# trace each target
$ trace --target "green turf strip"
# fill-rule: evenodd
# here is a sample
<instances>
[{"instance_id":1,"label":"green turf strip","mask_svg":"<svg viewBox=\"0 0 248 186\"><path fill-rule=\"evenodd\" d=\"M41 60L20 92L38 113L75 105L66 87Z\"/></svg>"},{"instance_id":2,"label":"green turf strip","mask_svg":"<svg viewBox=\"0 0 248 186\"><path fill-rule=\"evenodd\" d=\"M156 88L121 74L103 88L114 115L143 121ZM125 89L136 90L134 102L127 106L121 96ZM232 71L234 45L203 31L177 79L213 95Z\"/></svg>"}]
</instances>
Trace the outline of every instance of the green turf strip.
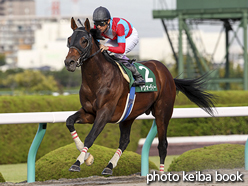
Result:
<instances>
[{"instance_id":1,"label":"green turf strip","mask_svg":"<svg viewBox=\"0 0 248 186\"><path fill-rule=\"evenodd\" d=\"M0 171L2 174L4 178L7 182L13 182L15 183L25 181L27 180L27 164L25 163L21 163L23 164L16 164L0 165ZM168 168L170 163L171 163L173 159L179 157L177 156L167 156L165 162L165 170L166 172ZM159 167L160 163L159 161L159 157L157 156L151 156L149 157L150 161L154 162L157 167Z\"/></svg>"}]
</instances>

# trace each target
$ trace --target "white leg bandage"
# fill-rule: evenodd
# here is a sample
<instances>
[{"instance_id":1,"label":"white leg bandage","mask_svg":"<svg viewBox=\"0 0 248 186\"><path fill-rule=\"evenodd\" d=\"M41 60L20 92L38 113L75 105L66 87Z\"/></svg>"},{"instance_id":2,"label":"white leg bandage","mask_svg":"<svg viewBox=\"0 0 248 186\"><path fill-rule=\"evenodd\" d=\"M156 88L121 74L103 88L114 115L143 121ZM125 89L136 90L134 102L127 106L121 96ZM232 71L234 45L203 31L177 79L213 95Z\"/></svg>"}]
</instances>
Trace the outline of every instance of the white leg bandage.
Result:
<instances>
[{"instance_id":1,"label":"white leg bandage","mask_svg":"<svg viewBox=\"0 0 248 186\"><path fill-rule=\"evenodd\" d=\"M117 165L117 163L119 159L122 154L122 150L120 149L118 149L115 153L111 160L108 162L113 164L113 168L115 168Z\"/></svg>"},{"instance_id":2,"label":"white leg bandage","mask_svg":"<svg viewBox=\"0 0 248 186\"><path fill-rule=\"evenodd\" d=\"M86 147L84 147L81 153L78 157L78 158L76 159L80 161L80 165L84 163L86 152L87 154L88 148Z\"/></svg>"},{"instance_id":3,"label":"white leg bandage","mask_svg":"<svg viewBox=\"0 0 248 186\"><path fill-rule=\"evenodd\" d=\"M159 171L163 173L164 173L164 164L160 164L160 168Z\"/></svg>"},{"instance_id":4,"label":"white leg bandage","mask_svg":"<svg viewBox=\"0 0 248 186\"><path fill-rule=\"evenodd\" d=\"M76 131L72 131L74 132L71 132L71 135L76 145L77 149L81 152L83 150L84 146L83 142L82 142L78 136Z\"/></svg>"}]
</instances>

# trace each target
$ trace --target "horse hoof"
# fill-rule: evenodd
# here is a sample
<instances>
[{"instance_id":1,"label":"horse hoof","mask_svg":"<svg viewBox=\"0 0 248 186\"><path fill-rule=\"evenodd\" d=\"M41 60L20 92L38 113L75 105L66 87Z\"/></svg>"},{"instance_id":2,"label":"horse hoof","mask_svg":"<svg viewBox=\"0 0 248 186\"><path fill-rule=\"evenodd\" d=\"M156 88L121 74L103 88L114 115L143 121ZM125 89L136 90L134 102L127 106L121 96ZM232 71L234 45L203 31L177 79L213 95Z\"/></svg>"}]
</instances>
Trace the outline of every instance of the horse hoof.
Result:
<instances>
[{"instance_id":1,"label":"horse hoof","mask_svg":"<svg viewBox=\"0 0 248 186\"><path fill-rule=\"evenodd\" d=\"M76 165L72 165L69 170L69 171L74 172L80 172L81 168L80 170L80 166Z\"/></svg>"},{"instance_id":2,"label":"horse hoof","mask_svg":"<svg viewBox=\"0 0 248 186\"><path fill-rule=\"evenodd\" d=\"M90 153L86 153L88 154L88 158L85 160L85 164L88 166L91 166L93 164L94 160L93 154L92 156Z\"/></svg>"},{"instance_id":3,"label":"horse hoof","mask_svg":"<svg viewBox=\"0 0 248 186\"><path fill-rule=\"evenodd\" d=\"M106 167L107 168L104 168L103 172L102 170L102 175L112 175L113 172L110 168Z\"/></svg>"}]
</instances>

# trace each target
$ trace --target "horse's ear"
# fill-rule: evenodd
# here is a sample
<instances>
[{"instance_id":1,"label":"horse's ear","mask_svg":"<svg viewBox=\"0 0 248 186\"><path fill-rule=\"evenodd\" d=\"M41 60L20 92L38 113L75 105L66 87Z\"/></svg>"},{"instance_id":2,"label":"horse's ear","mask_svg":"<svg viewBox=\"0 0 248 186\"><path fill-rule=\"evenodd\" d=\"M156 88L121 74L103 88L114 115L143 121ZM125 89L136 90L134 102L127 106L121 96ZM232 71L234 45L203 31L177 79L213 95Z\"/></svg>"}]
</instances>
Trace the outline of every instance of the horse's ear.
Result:
<instances>
[{"instance_id":1,"label":"horse's ear","mask_svg":"<svg viewBox=\"0 0 248 186\"><path fill-rule=\"evenodd\" d=\"M72 30L74 30L78 28L78 27L75 22L74 18L72 16L71 21L71 26Z\"/></svg>"},{"instance_id":2,"label":"horse's ear","mask_svg":"<svg viewBox=\"0 0 248 186\"><path fill-rule=\"evenodd\" d=\"M87 17L86 20L84 24L85 28L86 31L89 32L90 32L90 23Z\"/></svg>"}]
</instances>

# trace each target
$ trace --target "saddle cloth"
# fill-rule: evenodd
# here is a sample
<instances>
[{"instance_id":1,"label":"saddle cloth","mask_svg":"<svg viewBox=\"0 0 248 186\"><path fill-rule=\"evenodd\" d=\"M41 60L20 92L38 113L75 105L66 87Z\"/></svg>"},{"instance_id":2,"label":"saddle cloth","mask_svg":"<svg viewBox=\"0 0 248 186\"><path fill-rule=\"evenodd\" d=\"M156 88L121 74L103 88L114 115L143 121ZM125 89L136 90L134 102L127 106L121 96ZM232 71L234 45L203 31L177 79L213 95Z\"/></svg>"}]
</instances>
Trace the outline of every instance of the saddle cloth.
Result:
<instances>
[{"instance_id":1,"label":"saddle cloth","mask_svg":"<svg viewBox=\"0 0 248 186\"><path fill-rule=\"evenodd\" d=\"M133 64L142 76L144 79L146 83L142 86L136 86L135 88L135 92L148 92L157 91L156 80L156 78L153 72L147 67L139 63L133 63ZM132 75L132 72L123 65L123 64L116 62L120 70L123 75L123 76L127 81L129 83L129 87L131 88L134 81L134 79Z\"/></svg>"}]
</instances>

